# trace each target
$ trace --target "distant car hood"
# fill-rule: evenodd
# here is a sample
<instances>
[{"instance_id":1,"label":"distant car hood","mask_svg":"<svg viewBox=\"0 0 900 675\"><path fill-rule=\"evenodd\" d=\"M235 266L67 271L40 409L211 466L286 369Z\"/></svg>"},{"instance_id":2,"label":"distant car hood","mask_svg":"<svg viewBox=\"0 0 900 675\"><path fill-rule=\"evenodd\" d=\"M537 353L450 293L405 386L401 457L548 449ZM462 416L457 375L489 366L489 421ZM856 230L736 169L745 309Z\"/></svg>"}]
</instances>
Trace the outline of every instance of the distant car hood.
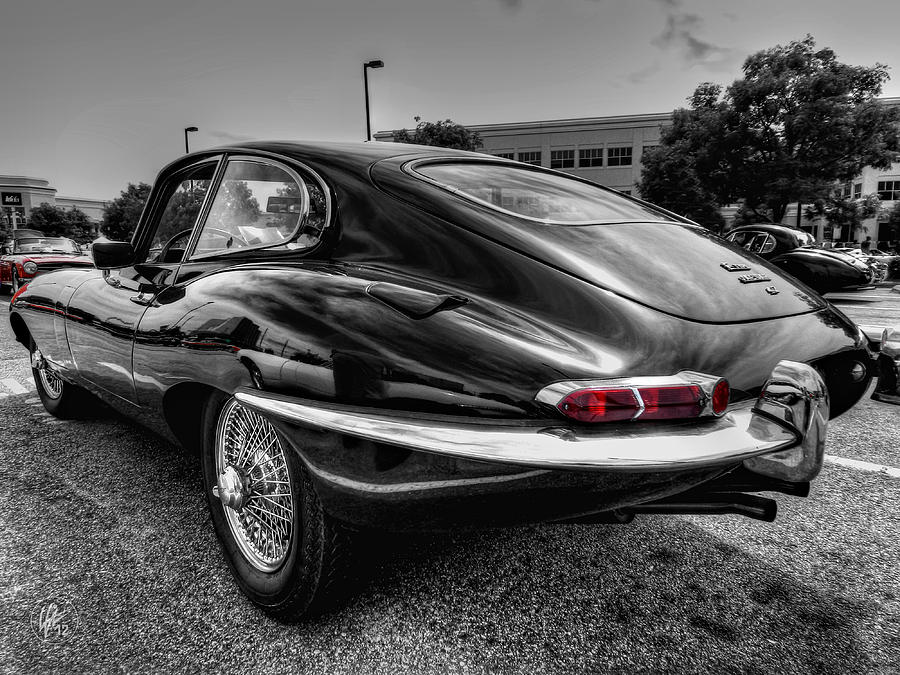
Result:
<instances>
[{"instance_id":1,"label":"distant car hood","mask_svg":"<svg viewBox=\"0 0 900 675\"><path fill-rule=\"evenodd\" d=\"M58 265L62 264L81 265L93 265L93 261L89 256L81 255L53 253L30 253L26 254L17 254L11 257L20 263L29 260L35 262L39 267L43 265Z\"/></svg>"}]
</instances>

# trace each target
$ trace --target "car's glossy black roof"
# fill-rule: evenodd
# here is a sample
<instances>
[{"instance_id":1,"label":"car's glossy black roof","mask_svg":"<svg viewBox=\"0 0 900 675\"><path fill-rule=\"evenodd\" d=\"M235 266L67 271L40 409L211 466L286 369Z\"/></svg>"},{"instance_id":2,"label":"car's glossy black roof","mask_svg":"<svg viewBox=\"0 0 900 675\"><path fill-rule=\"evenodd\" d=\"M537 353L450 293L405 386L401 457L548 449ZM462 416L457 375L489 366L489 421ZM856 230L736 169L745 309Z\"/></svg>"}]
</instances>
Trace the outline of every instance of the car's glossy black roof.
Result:
<instances>
[{"instance_id":1,"label":"car's glossy black roof","mask_svg":"<svg viewBox=\"0 0 900 675\"><path fill-rule=\"evenodd\" d=\"M500 162L509 161L483 153L412 144L379 142L339 142L274 140L239 143L205 149L180 157L161 169L159 176L188 165L199 159L226 153L265 153L300 162L319 169L329 166L357 174L367 172L369 167L381 161L399 157L417 158L422 157L456 157Z\"/></svg>"}]
</instances>

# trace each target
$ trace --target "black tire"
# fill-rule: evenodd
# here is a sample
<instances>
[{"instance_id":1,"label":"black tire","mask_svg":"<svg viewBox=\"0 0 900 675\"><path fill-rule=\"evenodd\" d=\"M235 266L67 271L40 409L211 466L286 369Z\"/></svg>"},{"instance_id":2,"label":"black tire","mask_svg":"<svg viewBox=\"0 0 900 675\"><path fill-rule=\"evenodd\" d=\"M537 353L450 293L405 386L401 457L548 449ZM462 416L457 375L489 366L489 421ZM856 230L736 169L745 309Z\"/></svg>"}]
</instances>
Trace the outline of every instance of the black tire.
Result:
<instances>
[{"instance_id":1,"label":"black tire","mask_svg":"<svg viewBox=\"0 0 900 675\"><path fill-rule=\"evenodd\" d=\"M13 268L11 278L10 295L14 295L19 291L21 287L21 283L17 272L15 268Z\"/></svg>"},{"instance_id":2,"label":"black tire","mask_svg":"<svg viewBox=\"0 0 900 675\"><path fill-rule=\"evenodd\" d=\"M30 352L32 364L32 371L38 395L45 409L54 416L63 419L70 419L82 415L93 400L93 396L86 390L64 380L47 366L33 339L30 342Z\"/></svg>"},{"instance_id":3,"label":"black tire","mask_svg":"<svg viewBox=\"0 0 900 675\"><path fill-rule=\"evenodd\" d=\"M253 603L280 621L293 622L325 611L342 599L356 586L353 572L352 555L355 548L351 533L324 512L309 475L298 455L274 429L290 482L289 502L292 506L292 526L287 545L282 548L283 558L272 571L260 569L252 560L253 554L246 554L238 540L242 531L234 524L237 517L250 518L243 512L251 507L241 505L239 510L227 505L213 491L219 488L219 470L217 462L217 445L224 434L221 428L227 422L227 415L248 413L234 398L218 393L210 398L204 410L201 458L204 486L215 531L230 568L240 588Z\"/></svg>"}]
</instances>

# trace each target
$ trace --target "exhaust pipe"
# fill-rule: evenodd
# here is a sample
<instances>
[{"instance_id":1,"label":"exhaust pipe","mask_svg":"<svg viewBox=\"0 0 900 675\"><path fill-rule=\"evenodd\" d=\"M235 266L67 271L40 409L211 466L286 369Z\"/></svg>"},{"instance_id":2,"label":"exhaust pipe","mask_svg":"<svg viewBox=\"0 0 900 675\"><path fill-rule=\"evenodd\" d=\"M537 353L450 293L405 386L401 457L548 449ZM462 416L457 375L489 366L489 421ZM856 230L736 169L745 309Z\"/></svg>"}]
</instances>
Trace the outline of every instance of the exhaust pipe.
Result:
<instances>
[{"instance_id":1,"label":"exhaust pipe","mask_svg":"<svg viewBox=\"0 0 900 675\"><path fill-rule=\"evenodd\" d=\"M736 514L767 522L775 521L777 513L777 503L772 499L736 492L734 493L709 493L693 496L683 494L654 502L627 507L620 511L625 514L688 514L707 515Z\"/></svg>"}]
</instances>

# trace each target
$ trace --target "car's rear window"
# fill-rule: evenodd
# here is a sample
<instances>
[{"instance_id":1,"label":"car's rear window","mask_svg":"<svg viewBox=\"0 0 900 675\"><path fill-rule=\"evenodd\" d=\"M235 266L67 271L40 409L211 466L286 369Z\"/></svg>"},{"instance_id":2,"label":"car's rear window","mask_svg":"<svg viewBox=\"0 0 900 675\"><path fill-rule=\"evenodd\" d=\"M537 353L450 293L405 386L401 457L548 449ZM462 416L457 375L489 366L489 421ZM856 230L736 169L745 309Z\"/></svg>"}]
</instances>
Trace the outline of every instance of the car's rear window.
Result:
<instances>
[{"instance_id":1,"label":"car's rear window","mask_svg":"<svg viewBox=\"0 0 900 675\"><path fill-rule=\"evenodd\" d=\"M664 221L672 219L661 212L594 185L557 174L502 164L467 162L463 163L432 163L416 165L413 171L447 189L496 209L534 220L567 225L608 221Z\"/></svg>"}]
</instances>

